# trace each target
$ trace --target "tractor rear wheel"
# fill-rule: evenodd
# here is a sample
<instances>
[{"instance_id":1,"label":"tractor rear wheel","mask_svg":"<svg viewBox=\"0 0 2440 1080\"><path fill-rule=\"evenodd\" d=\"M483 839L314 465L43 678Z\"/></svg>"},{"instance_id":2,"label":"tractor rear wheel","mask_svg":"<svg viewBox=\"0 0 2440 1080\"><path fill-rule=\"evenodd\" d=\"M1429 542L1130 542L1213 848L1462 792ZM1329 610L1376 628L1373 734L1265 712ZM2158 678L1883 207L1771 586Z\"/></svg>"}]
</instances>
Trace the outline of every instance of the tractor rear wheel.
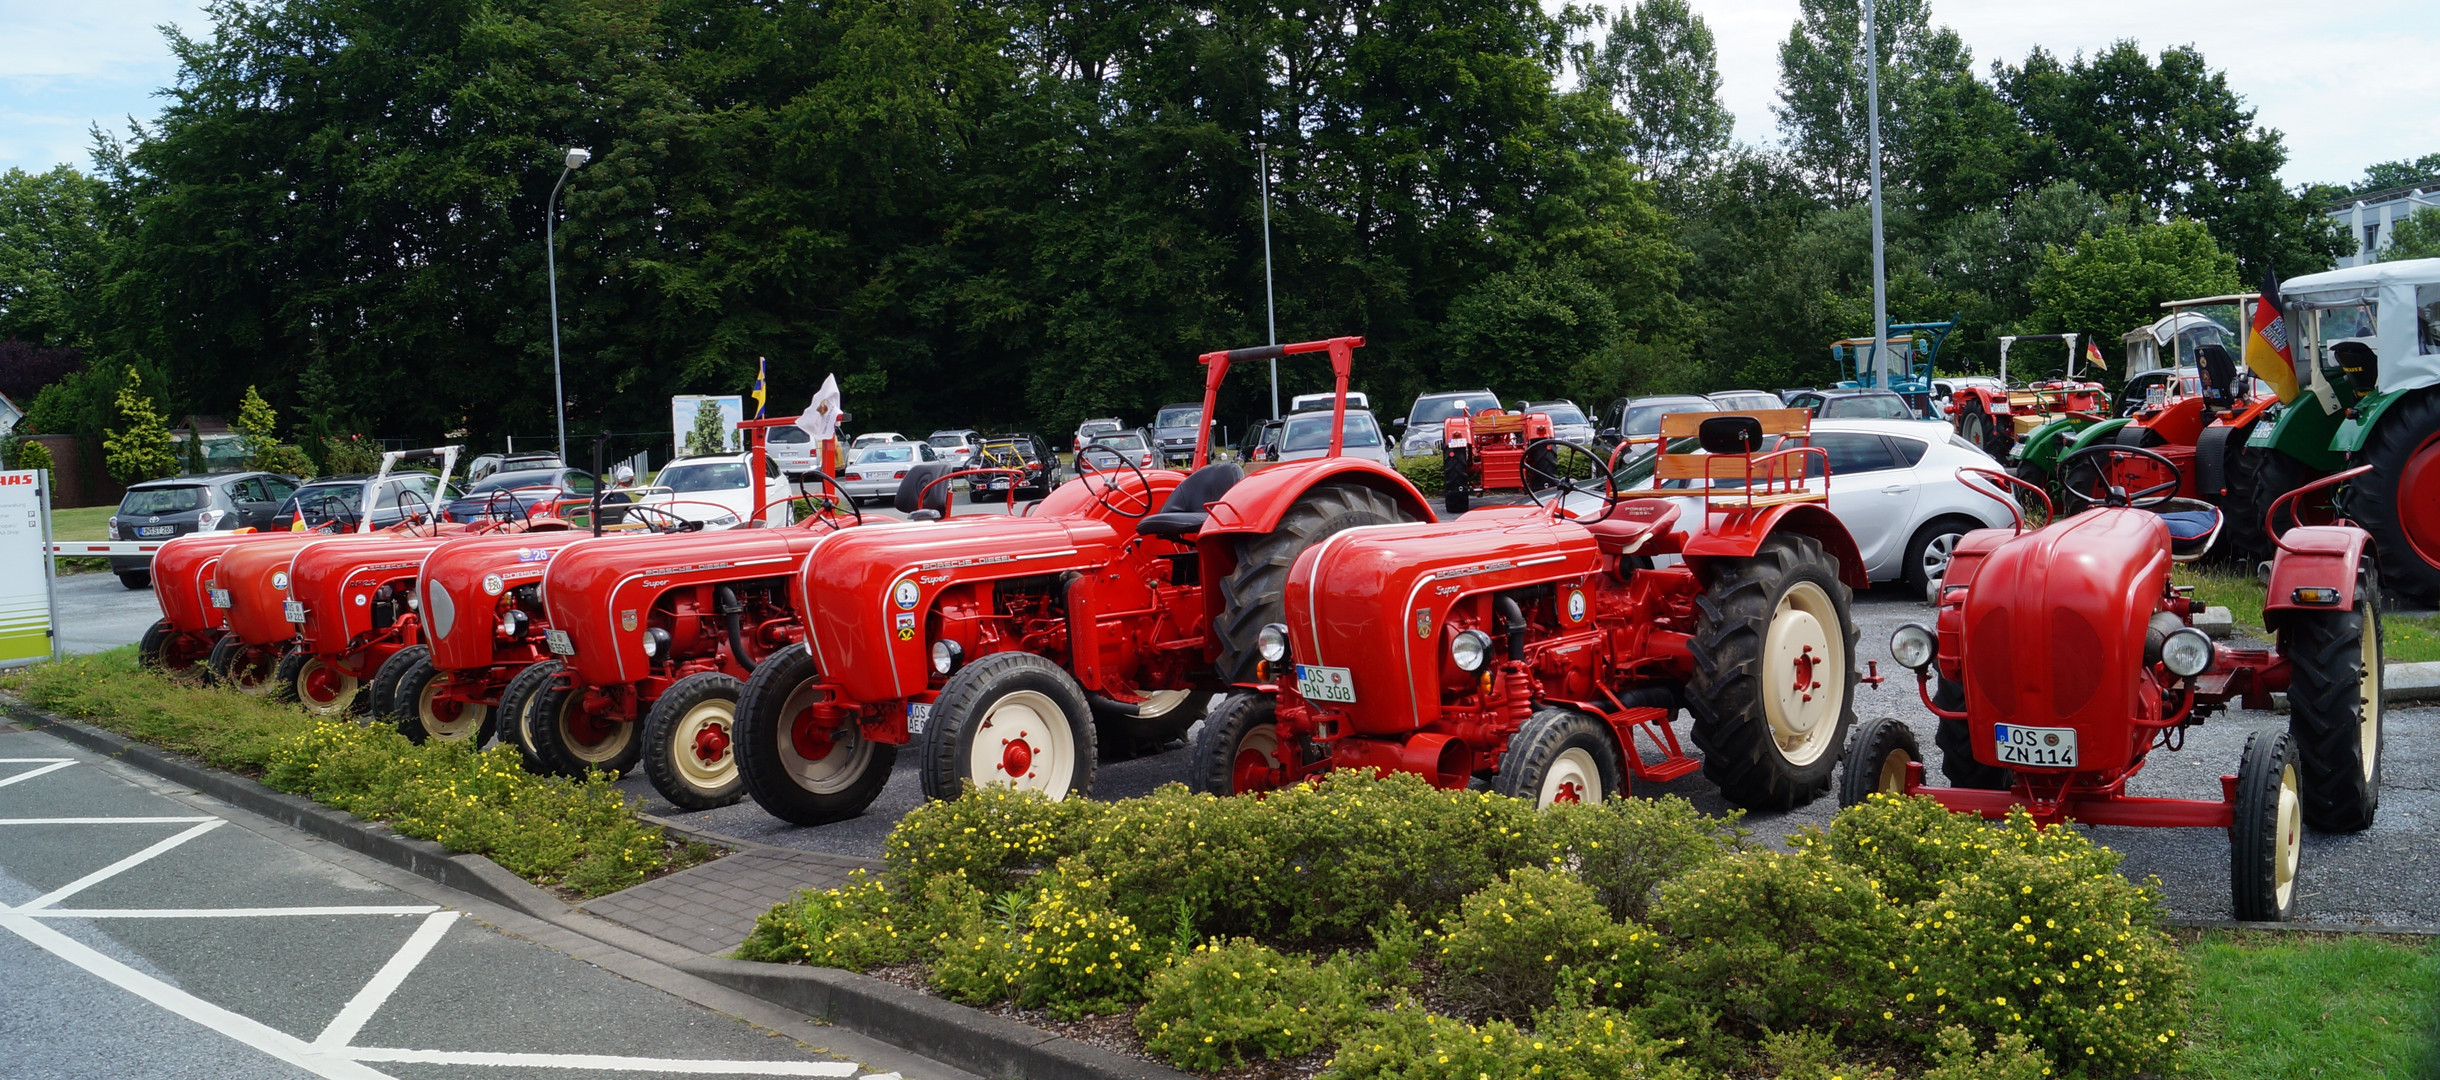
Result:
<instances>
[{"instance_id":1,"label":"tractor rear wheel","mask_svg":"<svg viewBox=\"0 0 2440 1080\"><path fill-rule=\"evenodd\" d=\"M504 687L497 709L497 738L518 750L524 768L530 773L545 774L548 768L534 753L528 722L533 701L556 677L562 666L562 661L548 660L529 665L515 674Z\"/></svg>"},{"instance_id":2,"label":"tractor rear wheel","mask_svg":"<svg viewBox=\"0 0 2440 1080\"><path fill-rule=\"evenodd\" d=\"M428 656L431 648L426 645L414 645L401 649L378 667L365 692L366 711L375 718L395 721L404 718L393 714L399 683L418 657Z\"/></svg>"},{"instance_id":3,"label":"tractor rear wheel","mask_svg":"<svg viewBox=\"0 0 2440 1080\"><path fill-rule=\"evenodd\" d=\"M1237 692L1229 694L1207 714L1192 748L1188 782L1194 792L1225 796L1274 789L1283 758L1275 721L1275 700L1267 694Z\"/></svg>"},{"instance_id":4,"label":"tractor rear wheel","mask_svg":"<svg viewBox=\"0 0 2440 1080\"><path fill-rule=\"evenodd\" d=\"M1839 805L1843 808L1862 804L1873 793L1904 794L1907 764L1921 761L1919 743L1911 728L1894 718L1881 717L1861 722L1851 735L1841 762L1839 786Z\"/></svg>"},{"instance_id":5,"label":"tractor rear wheel","mask_svg":"<svg viewBox=\"0 0 2440 1080\"><path fill-rule=\"evenodd\" d=\"M1554 486L1559 481L1557 453L1552 443L1545 441L1528 447L1522 454L1520 476L1524 491L1535 492Z\"/></svg>"},{"instance_id":6,"label":"tractor rear wheel","mask_svg":"<svg viewBox=\"0 0 2440 1080\"><path fill-rule=\"evenodd\" d=\"M1754 810L1788 810L1808 803L1829 789L1841 747L1853 720L1855 629L1850 612L1851 591L1839 578L1838 564L1811 536L1783 533L1765 540L1753 558L1715 562L1709 569L1705 592L1697 600L1697 630L1691 645L1695 671L1687 689L1694 742L1704 750L1704 772L1732 803Z\"/></svg>"},{"instance_id":7,"label":"tractor rear wheel","mask_svg":"<svg viewBox=\"0 0 2440 1080\"><path fill-rule=\"evenodd\" d=\"M525 734L535 755L549 773L579 779L595 769L622 776L634 770L643 748L638 723L590 713L585 707L589 696L583 685L562 685L555 677L531 696L524 722Z\"/></svg>"},{"instance_id":8,"label":"tractor rear wheel","mask_svg":"<svg viewBox=\"0 0 2440 1080\"><path fill-rule=\"evenodd\" d=\"M2005 462L2015 442L2010 425L1996 422L1982 401L1977 399L1968 402L1960 423L1961 434L1968 441L1981 448L1996 460Z\"/></svg>"},{"instance_id":9,"label":"tractor rear wheel","mask_svg":"<svg viewBox=\"0 0 2440 1080\"><path fill-rule=\"evenodd\" d=\"M2242 755L2230 833L2234 918L2244 921L2284 921L2297 913L2295 880L2300 862L2302 820L2301 777L2297 751L2288 732L2264 729L2250 735Z\"/></svg>"},{"instance_id":10,"label":"tractor rear wheel","mask_svg":"<svg viewBox=\"0 0 2440 1080\"><path fill-rule=\"evenodd\" d=\"M885 787L897 754L897 745L865 739L859 726L850 723L833 729L822 727L809 710L825 699L821 676L806 645L799 643L782 649L759 664L741 692L732 730L738 769L747 793L767 812L795 825L813 826L851 819L863 813Z\"/></svg>"},{"instance_id":11,"label":"tractor rear wheel","mask_svg":"<svg viewBox=\"0 0 2440 1080\"><path fill-rule=\"evenodd\" d=\"M466 741L478 749L491 740L496 732L498 714L492 708L479 703L445 698L455 674L437 669L427 648L417 647L398 654L410 657L406 670L400 673L391 693L391 714L399 731L412 742L422 744L429 740Z\"/></svg>"},{"instance_id":12,"label":"tractor rear wheel","mask_svg":"<svg viewBox=\"0 0 2440 1080\"><path fill-rule=\"evenodd\" d=\"M1471 454L1463 448L1445 451L1443 457L1443 499L1445 508L1450 515L1462 515L1470 510L1471 484Z\"/></svg>"},{"instance_id":13,"label":"tractor rear wheel","mask_svg":"<svg viewBox=\"0 0 2440 1080\"><path fill-rule=\"evenodd\" d=\"M2374 466L2372 472L2351 482L2346 497L2347 514L2365 528L2381 556L2382 577L2389 588L2427 603L2440 603L2440 498L2433 493L2440 492L2440 389L2424 389L2388 407L2350 464Z\"/></svg>"},{"instance_id":14,"label":"tractor rear wheel","mask_svg":"<svg viewBox=\"0 0 2440 1080\"><path fill-rule=\"evenodd\" d=\"M1103 764L1158 754L1172 741L1183 738L1203 716L1213 696L1200 690L1149 691L1130 713L1106 708L1096 699L1094 720L1098 761Z\"/></svg>"},{"instance_id":15,"label":"tractor rear wheel","mask_svg":"<svg viewBox=\"0 0 2440 1080\"><path fill-rule=\"evenodd\" d=\"M259 697L270 695L276 688L276 678L281 662L281 648L277 646L249 646L232 633L216 642L207 665L216 682L230 687L242 694Z\"/></svg>"},{"instance_id":16,"label":"tractor rear wheel","mask_svg":"<svg viewBox=\"0 0 2440 1080\"><path fill-rule=\"evenodd\" d=\"M166 618L155 621L144 631L139 640L137 657L140 667L155 670L166 670L168 648L177 633Z\"/></svg>"},{"instance_id":17,"label":"tractor rear wheel","mask_svg":"<svg viewBox=\"0 0 2440 1080\"><path fill-rule=\"evenodd\" d=\"M656 700L643 721L643 768L654 789L672 804L686 810L709 810L734 804L745 796L733 746L736 711L744 683L722 672L700 672L677 681Z\"/></svg>"},{"instance_id":18,"label":"tractor rear wheel","mask_svg":"<svg viewBox=\"0 0 2440 1080\"><path fill-rule=\"evenodd\" d=\"M2230 435L2224 453L2223 475L2227 492L2217 500L2225 521L2222 541L2216 554L2248 566L2267 557L2273 548L2262 520L2267 504L2256 510L2253 501L2254 486L2264 458L2273 452L2244 445L2256 425L2249 425Z\"/></svg>"},{"instance_id":19,"label":"tractor rear wheel","mask_svg":"<svg viewBox=\"0 0 2440 1080\"><path fill-rule=\"evenodd\" d=\"M1608 726L1581 712L1561 707L1537 710L1510 739L1491 782L1492 790L1502 795L1532 800L1538 810L1560 802L1598 804L1608 798L1627 794L1620 750Z\"/></svg>"},{"instance_id":20,"label":"tractor rear wheel","mask_svg":"<svg viewBox=\"0 0 2440 1080\"><path fill-rule=\"evenodd\" d=\"M2372 826L2379 801L2382 739L2382 652L2378 620L2379 596L2375 578L2368 572L2360 575L2353 609L2342 611L2289 612L2279 634L2280 652L2290 665L2290 733L2302 765L2303 820L2319 832L2357 832Z\"/></svg>"},{"instance_id":21,"label":"tractor rear wheel","mask_svg":"<svg viewBox=\"0 0 2440 1080\"><path fill-rule=\"evenodd\" d=\"M1053 801L1089 793L1096 762L1096 734L1087 697L1071 675L1052 661L1030 652L1005 652L988 655L966 665L948 679L932 707L924 748L923 791L931 799L955 799L969 782L977 787L996 785L1040 792Z\"/></svg>"},{"instance_id":22,"label":"tractor rear wheel","mask_svg":"<svg viewBox=\"0 0 2440 1080\"><path fill-rule=\"evenodd\" d=\"M1284 620L1284 591L1290 568L1299 554L1330 536L1353 527L1413 521L1390 494L1358 483L1334 481L1317 484L1300 496L1270 533L1237 539L1237 564L1220 582L1224 608L1211 627L1220 645L1216 672L1223 683L1235 684L1254 683L1258 654L1256 638L1262 626Z\"/></svg>"}]
</instances>

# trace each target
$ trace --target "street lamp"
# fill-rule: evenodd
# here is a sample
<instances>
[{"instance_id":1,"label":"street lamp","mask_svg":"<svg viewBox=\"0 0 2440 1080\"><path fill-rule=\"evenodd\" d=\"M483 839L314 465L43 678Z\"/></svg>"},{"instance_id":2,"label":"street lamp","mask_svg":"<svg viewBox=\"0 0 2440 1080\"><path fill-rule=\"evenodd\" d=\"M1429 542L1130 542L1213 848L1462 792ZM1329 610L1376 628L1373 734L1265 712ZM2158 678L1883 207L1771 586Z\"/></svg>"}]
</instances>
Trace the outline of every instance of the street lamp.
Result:
<instances>
[{"instance_id":1,"label":"street lamp","mask_svg":"<svg viewBox=\"0 0 2440 1080\"><path fill-rule=\"evenodd\" d=\"M1258 177L1261 188L1262 219L1266 296L1266 314L1269 330L1269 344L1278 345L1277 339L1269 215L1267 149L1264 143L1258 142ZM1279 394L1277 374L1278 359L1274 356L1270 361L1271 403L1272 420L1279 419Z\"/></svg>"},{"instance_id":2,"label":"street lamp","mask_svg":"<svg viewBox=\"0 0 2440 1080\"><path fill-rule=\"evenodd\" d=\"M566 153L563 172L546 202L546 273L549 284L549 304L554 370L555 408L557 424L558 456L563 465L568 461L565 433L565 404L564 385L561 369L559 323L556 301L554 229L556 199L569 176L589 161L592 155L588 149L571 147Z\"/></svg>"}]
</instances>

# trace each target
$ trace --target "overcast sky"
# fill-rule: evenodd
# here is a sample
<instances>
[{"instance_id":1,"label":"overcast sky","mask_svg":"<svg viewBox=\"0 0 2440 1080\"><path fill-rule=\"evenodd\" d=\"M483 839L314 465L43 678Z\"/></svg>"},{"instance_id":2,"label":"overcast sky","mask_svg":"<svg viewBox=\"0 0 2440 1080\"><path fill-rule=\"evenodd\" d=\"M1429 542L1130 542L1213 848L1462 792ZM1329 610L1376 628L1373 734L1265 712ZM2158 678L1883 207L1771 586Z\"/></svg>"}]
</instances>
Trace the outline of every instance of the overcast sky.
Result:
<instances>
[{"instance_id":1,"label":"overcast sky","mask_svg":"<svg viewBox=\"0 0 2440 1080\"><path fill-rule=\"evenodd\" d=\"M1955 27L1974 50L1979 71L1996 58L2016 63L2036 43L2064 56L2132 37L2152 52L2176 44L2194 44L2259 113L2258 122L2283 132L2291 155L2282 175L2290 182L2355 180L2367 164L2440 152L2440 3L2433 0L2364 0L2341 9L2266 0L1934 0L1933 21ZM199 35L209 28L200 3L189 0L0 0L0 167L44 169L62 161L87 166L91 123L123 132L128 115L149 119L160 106L152 91L168 83L175 69L156 25L173 22ZM1775 139L1776 48L1794 21L1798 0L1691 0L1718 36L1726 105L1736 113L1738 138L1752 143Z\"/></svg>"}]
</instances>

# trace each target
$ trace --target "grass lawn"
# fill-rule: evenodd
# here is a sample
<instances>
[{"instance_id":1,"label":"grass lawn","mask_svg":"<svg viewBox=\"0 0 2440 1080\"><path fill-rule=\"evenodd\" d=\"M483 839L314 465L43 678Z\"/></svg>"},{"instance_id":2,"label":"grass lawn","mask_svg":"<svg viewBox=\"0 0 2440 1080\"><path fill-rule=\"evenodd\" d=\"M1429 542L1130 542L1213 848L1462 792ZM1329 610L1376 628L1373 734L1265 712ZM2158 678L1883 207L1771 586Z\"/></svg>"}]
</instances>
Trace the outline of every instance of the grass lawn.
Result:
<instances>
[{"instance_id":1,"label":"grass lawn","mask_svg":"<svg viewBox=\"0 0 2440 1080\"><path fill-rule=\"evenodd\" d=\"M54 535L58 541L108 541L107 521L116 511L115 505L72 509L55 509L52 514Z\"/></svg>"},{"instance_id":2,"label":"grass lawn","mask_svg":"<svg viewBox=\"0 0 2440 1080\"><path fill-rule=\"evenodd\" d=\"M2336 938L2216 932L2204 936L2187 951L2195 979L2196 1011L2187 1073L2213 1080L2283 1080L2308 1077L2417 1078L2440 1076L2440 943L2359 937Z\"/></svg>"},{"instance_id":3,"label":"grass lawn","mask_svg":"<svg viewBox=\"0 0 2440 1080\"><path fill-rule=\"evenodd\" d=\"M2228 607L2236 623L2258 636L2264 635L2262 610L2266 593L2265 586L2247 575L2221 568L2205 568L2190 564L2177 566L2173 579L2179 584L2195 587L2195 598L2208 605ZM2388 615L2383 618L2385 658L2387 663L2440 661L2440 618Z\"/></svg>"}]
</instances>

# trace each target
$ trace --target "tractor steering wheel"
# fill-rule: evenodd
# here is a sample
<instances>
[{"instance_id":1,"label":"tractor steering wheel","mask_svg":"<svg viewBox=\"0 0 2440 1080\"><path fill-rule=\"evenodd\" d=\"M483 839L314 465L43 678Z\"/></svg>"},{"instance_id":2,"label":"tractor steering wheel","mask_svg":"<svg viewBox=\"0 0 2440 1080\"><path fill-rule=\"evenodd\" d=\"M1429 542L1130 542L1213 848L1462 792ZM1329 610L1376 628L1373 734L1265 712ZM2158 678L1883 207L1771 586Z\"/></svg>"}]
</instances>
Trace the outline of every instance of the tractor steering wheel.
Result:
<instances>
[{"instance_id":1,"label":"tractor steering wheel","mask_svg":"<svg viewBox=\"0 0 2440 1080\"><path fill-rule=\"evenodd\" d=\"M2086 502L2105 506L2151 509L2170 501L2181 485L2182 477L2178 466L2165 456L2148 449L2111 443L2100 443L2070 454L2058 463L2057 474L2062 490ZM2122 457L2147 460L2165 470L2169 479L2131 492L2110 484L2111 467ZM2073 470L2080 466L2091 471L2089 479ZM2087 460L2101 458L2096 464Z\"/></svg>"},{"instance_id":2,"label":"tractor steering wheel","mask_svg":"<svg viewBox=\"0 0 2440 1080\"><path fill-rule=\"evenodd\" d=\"M840 498L831 494L810 494L805 491L808 480L817 480L828 485L830 491L844 491L836 479L819 470L810 470L790 478L797 490L796 494L785 499L791 503L801 497L808 502L809 510L802 524L817 522L835 531L845 527L840 520ZM847 499L844 504L847 512L853 515L856 525L863 525L861 511L854 499ZM760 519L762 511L758 510L755 516Z\"/></svg>"},{"instance_id":3,"label":"tractor steering wheel","mask_svg":"<svg viewBox=\"0 0 2440 1080\"><path fill-rule=\"evenodd\" d=\"M1538 491L1544 487L1557 489L1557 493L1551 507L1564 514L1565 497L1583 491L1591 491L1591 476L1579 479L1558 465L1558 451L1563 449L1582 456L1592 463L1589 473L1602 479L1600 493L1604 503L1600 512L1589 519L1605 519L1621 500L1616 489L1614 476L1606 471L1604 458L1586 447L1552 438L1542 438L1527 442L1522 454L1521 467L1527 479L1526 494L1538 506L1544 505ZM1550 468L1547 472L1538 462L1535 450L1546 446L1552 449Z\"/></svg>"},{"instance_id":4,"label":"tractor steering wheel","mask_svg":"<svg viewBox=\"0 0 2440 1080\"><path fill-rule=\"evenodd\" d=\"M1139 519L1151 512L1150 483L1145 473L1117 449L1095 441L1079 451L1076 458L1080 481L1103 508L1114 514L1132 519ZM1096 452L1107 455L1133 472L1142 486L1140 490L1132 491L1121 488L1114 480L1104 476L1098 488L1092 481L1095 476L1115 471L1089 463L1087 456ZM1122 496L1138 509L1130 511L1111 502L1111 496Z\"/></svg>"}]
</instances>

